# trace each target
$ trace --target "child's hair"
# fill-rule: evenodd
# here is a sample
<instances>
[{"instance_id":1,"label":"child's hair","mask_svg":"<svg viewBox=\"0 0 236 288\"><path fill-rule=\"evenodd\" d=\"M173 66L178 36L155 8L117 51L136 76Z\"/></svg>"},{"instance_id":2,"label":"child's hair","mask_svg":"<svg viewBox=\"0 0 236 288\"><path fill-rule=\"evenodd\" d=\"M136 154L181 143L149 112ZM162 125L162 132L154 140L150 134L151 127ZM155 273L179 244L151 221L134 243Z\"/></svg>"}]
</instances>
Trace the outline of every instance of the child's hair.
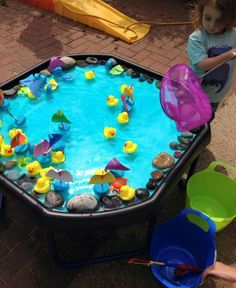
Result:
<instances>
[{"instance_id":1,"label":"child's hair","mask_svg":"<svg viewBox=\"0 0 236 288\"><path fill-rule=\"evenodd\" d=\"M235 13L236 13L235 5L236 6L235 0L198 0L195 6L195 7L191 13L191 17L193 21L194 26L195 30L202 27L202 16L204 8L207 5L212 5L221 13L221 17L219 20L222 25L224 25L227 30L229 30L235 27L236 17Z\"/></svg>"}]
</instances>

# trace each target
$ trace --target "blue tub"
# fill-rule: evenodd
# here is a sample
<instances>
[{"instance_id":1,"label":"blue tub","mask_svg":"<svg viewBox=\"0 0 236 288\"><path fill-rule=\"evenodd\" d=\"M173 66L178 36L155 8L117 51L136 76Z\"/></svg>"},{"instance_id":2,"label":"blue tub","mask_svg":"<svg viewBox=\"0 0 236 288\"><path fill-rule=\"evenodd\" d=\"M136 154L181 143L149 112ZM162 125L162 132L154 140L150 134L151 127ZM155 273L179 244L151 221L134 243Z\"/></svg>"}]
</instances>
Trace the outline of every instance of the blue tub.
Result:
<instances>
[{"instance_id":1,"label":"blue tub","mask_svg":"<svg viewBox=\"0 0 236 288\"><path fill-rule=\"evenodd\" d=\"M183 209L179 215L179 216L161 225L153 234L151 246L152 261L173 262L179 264L185 264L199 267L202 272L210 265L211 265L215 262L216 254L216 247L214 238L216 229L215 224L205 215L195 210L189 209ZM166 287L174 288L176 287L191 288L196 287L201 284L202 273L195 274L188 271L184 276L175 276L175 268L164 266L152 265L152 271L155 277ZM201 227L193 222L197 219Z\"/></svg>"}]
</instances>

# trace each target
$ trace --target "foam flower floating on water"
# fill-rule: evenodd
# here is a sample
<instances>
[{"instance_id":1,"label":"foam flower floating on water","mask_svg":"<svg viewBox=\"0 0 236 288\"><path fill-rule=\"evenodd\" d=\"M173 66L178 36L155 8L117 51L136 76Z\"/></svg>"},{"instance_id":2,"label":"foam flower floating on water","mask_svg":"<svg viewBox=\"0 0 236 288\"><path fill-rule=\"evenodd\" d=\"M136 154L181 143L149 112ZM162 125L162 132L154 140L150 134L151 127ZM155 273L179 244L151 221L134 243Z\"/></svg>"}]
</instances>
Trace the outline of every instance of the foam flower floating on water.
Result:
<instances>
[{"instance_id":1,"label":"foam flower floating on water","mask_svg":"<svg viewBox=\"0 0 236 288\"><path fill-rule=\"evenodd\" d=\"M41 155L46 153L49 149L49 143L48 141L44 139L44 140L37 144L35 146L33 150L33 153L34 157L39 157Z\"/></svg>"},{"instance_id":2,"label":"foam flower floating on water","mask_svg":"<svg viewBox=\"0 0 236 288\"><path fill-rule=\"evenodd\" d=\"M40 155L49 153L50 152L53 145L61 139L63 135L61 134L49 134L49 141L45 139L39 143L35 145L34 150L33 148L33 153L35 157L39 157Z\"/></svg>"},{"instance_id":3,"label":"foam flower floating on water","mask_svg":"<svg viewBox=\"0 0 236 288\"><path fill-rule=\"evenodd\" d=\"M112 160L108 162L109 163L105 166L105 170L121 170L125 171L130 170L129 168L125 166L115 158L112 158Z\"/></svg>"},{"instance_id":4,"label":"foam flower floating on water","mask_svg":"<svg viewBox=\"0 0 236 288\"><path fill-rule=\"evenodd\" d=\"M89 182L89 184L95 184L93 187L94 191L99 194L103 194L108 192L109 190L110 185L107 183L111 183L115 181L115 178L112 173L103 169L102 169L95 171L95 173L91 178Z\"/></svg>"},{"instance_id":5,"label":"foam flower floating on water","mask_svg":"<svg viewBox=\"0 0 236 288\"><path fill-rule=\"evenodd\" d=\"M58 110L52 117L52 122L62 122L66 123L71 124L71 121L67 119L63 112L60 110Z\"/></svg>"},{"instance_id":6,"label":"foam flower floating on water","mask_svg":"<svg viewBox=\"0 0 236 288\"><path fill-rule=\"evenodd\" d=\"M112 173L103 169L102 169L95 171L95 173L91 178L89 182L89 184L100 184L111 183L115 181L115 178Z\"/></svg>"},{"instance_id":7,"label":"foam flower floating on water","mask_svg":"<svg viewBox=\"0 0 236 288\"><path fill-rule=\"evenodd\" d=\"M13 148L22 144L26 141L27 137L22 133L20 133L20 132L16 134L13 138L11 142L11 147Z\"/></svg>"},{"instance_id":8,"label":"foam flower floating on water","mask_svg":"<svg viewBox=\"0 0 236 288\"><path fill-rule=\"evenodd\" d=\"M59 192L68 189L69 186L68 182L73 182L73 178L71 173L69 171L58 169L51 169L46 173L46 177L50 177L50 178L55 180L53 186L54 184L54 190Z\"/></svg>"},{"instance_id":9,"label":"foam flower floating on water","mask_svg":"<svg viewBox=\"0 0 236 288\"><path fill-rule=\"evenodd\" d=\"M67 119L63 112L60 110L58 110L52 117L52 122L57 122L61 123L61 126L59 127L58 128L64 131L64 130L68 130L70 126L71 125L64 125L64 123L71 124L71 121Z\"/></svg>"},{"instance_id":10,"label":"foam flower floating on water","mask_svg":"<svg viewBox=\"0 0 236 288\"><path fill-rule=\"evenodd\" d=\"M70 172L66 170L56 169L53 169L49 170L46 174L46 176L51 178L57 180L64 182L73 182L73 178L71 173Z\"/></svg>"},{"instance_id":11,"label":"foam flower floating on water","mask_svg":"<svg viewBox=\"0 0 236 288\"><path fill-rule=\"evenodd\" d=\"M60 140L63 136L62 134L52 133L54 134L49 134L49 147L51 147Z\"/></svg>"},{"instance_id":12,"label":"foam flower floating on water","mask_svg":"<svg viewBox=\"0 0 236 288\"><path fill-rule=\"evenodd\" d=\"M109 72L110 74L115 75L119 75L124 72L124 70L122 66L120 65L116 65L116 66L112 68Z\"/></svg>"},{"instance_id":13,"label":"foam flower floating on water","mask_svg":"<svg viewBox=\"0 0 236 288\"><path fill-rule=\"evenodd\" d=\"M22 168L22 166L25 166L29 164L32 160L30 157L24 157L23 155L19 155L17 159L12 160L12 161L16 162L19 168Z\"/></svg>"}]
</instances>

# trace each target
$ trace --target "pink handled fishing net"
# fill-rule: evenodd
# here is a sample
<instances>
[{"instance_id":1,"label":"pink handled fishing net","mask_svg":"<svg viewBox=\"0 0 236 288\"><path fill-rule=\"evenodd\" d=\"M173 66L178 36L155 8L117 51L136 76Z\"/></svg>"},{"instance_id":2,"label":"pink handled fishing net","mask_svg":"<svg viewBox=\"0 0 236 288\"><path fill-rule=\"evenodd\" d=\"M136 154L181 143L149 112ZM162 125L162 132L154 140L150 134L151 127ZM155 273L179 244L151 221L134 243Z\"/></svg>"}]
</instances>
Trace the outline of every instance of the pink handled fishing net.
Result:
<instances>
[{"instance_id":1,"label":"pink handled fishing net","mask_svg":"<svg viewBox=\"0 0 236 288\"><path fill-rule=\"evenodd\" d=\"M199 127L208 122L211 118L212 114L212 110L210 102L207 95L203 91L198 77L195 73L190 67L185 64L176 64L168 70L164 76L161 84L160 97L161 104L163 109L167 116L174 120L179 131L188 131Z\"/></svg>"}]
</instances>

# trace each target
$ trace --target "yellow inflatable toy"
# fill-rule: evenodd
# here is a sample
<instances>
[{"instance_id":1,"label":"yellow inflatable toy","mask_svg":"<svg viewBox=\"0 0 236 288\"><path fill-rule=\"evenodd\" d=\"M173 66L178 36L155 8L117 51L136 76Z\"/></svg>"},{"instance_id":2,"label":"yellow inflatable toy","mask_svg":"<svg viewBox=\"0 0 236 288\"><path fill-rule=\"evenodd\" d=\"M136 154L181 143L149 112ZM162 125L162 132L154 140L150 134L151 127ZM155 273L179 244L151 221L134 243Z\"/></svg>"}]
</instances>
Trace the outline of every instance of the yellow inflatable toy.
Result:
<instances>
[{"instance_id":1,"label":"yellow inflatable toy","mask_svg":"<svg viewBox=\"0 0 236 288\"><path fill-rule=\"evenodd\" d=\"M118 104L119 100L119 99L114 97L113 95L109 95L107 98L107 105L111 107L116 106Z\"/></svg>"},{"instance_id":2,"label":"yellow inflatable toy","mask_svg":"<svg viewBox=\"0 0 236 288\"><path fill-rule=\"evenodd\" d=\"M27 173L31 176L35 176L40 173L41 168L42 170L40 163L37 161L33 161L33 162L28 164L27 166L26 164L26 169Z\"/></svg>"},{"instance_id":3,"label":"yellow inflatable toy","mask_svg":"<svg viewBox=\"0 0 236 288\"><path fill-rule=\"evenodd\" d=\"M52 91L56 90L57 89L59 85L56 81L55 79L51 79L44 87L45 91L47 89L48 85L52 85Z\"/></svg>"},{"instance_id":4,"label":"yellow inflatable toy","mask_svg":"<svg viewBox=\"0 0 236 288\"><path fill-rule=\"evenodd\" d=\"M64 162L65 160L65 155L63 151L55 151L52 153L51 160L52 162L56 164L59 164Z\"/></svg>"},{"instance_id":5,"label":"yellow inflatable toy","mask_svg":"<svg viewBox=\"0 0 236 288\"><path fill-rule=\"evenodd\" d=\"M13 155L14 153L14 148L11 147L11 145L6 144L3 142L1 146L1 155L5 157L9 157Z\"/></svg>"},{"instance_id":6,"label":"yellow inflatable toy","mask_svg":"<svg viewBox=\"0 0 236 288\"><path fill-rule=\"evenodd\" d=\"M127 201L132 200L135 196L135 190L131 187L127 185L125 185L121 187L119 192L119 196L122 200Z\"/></svg>"},{"instance_id":7,"label":"yellow inflatable toy","mask_svg":"<svg viewBox=\"0 0 236 288\"><path fill-rule=\"evenodd\" d=\"M84 75L87 80L91 80L95 78L95 74L93 70L88 70L90 71L86 71L84 74Z\"/></svg>"},{"instance_id":8,"label":"yellow inflatable toy","mask_svg":"<svg viewBox=\"0 0 236 288\"><path fill-rule=\"evenodd\" d=\"M50 183L49 179L45 178L38 178L38 179L34 188L34 191L38 193L47 193L50 189Z\"/></svg>"},{"instance_id":9,"label":"yellow inflatable toy","mask_svg":"<svg viewBox=\"0 0 236 288\"><path fill-rule=\"evenodd\" d=\"M123 150L125 150L123 151L129 154L132 154L133 153L137 150L138 146L137 144L129 140L125 142Z\"/></svg>"},{"instance_id":10,"label":"yellow inflatable toy","mask_svg":"<svg viewBox=\"0 0 236 288\"><path fill-rule=\"evenodd\" d=\"M127 16L114 8L103 1L99 0L24 0L23 2L39 7L69 18L75 21L78 21L83 24L96 28L123 40L129 43L137 41L141 39L148 33L150 29L150 25L145 24Z\"/></svg>"},{"instance_id":11,"label":"yellow inflatable toy","mask_svg":"<svg viewBox=\"0 0 236 288\"><path fill-rule=\"evenodd\" d=\"M43 178L47 178L45 179L51 180L51 178L47 176L46 177L47 172L55 168L51 166L49 167L47 167L40 170L40 176Z\"/></svg>"},{"instance_id":12,"label":"yellow inflatable toy","mask_svg":"<svg viewBox=\"0 0 236 288\"><path fill-rule=\"evenodd\" d=\"M129 117L128 112L124 111L126 112L119 113L118 118L117 116L117 121L122 124L128 123L129 121Z\"/></svg>"},{"instance_id":13,"label":"yellow inflatable toy","mask_svg":"<svg viewBox=\"0 0 236 288\"><path fill-rule=\"evenodd\" d=\"M25 140L24 140L23 144L28 144L28 139L26 135L24 133L22 129L16 128L12 128L14 129L9 130L9 136L12 140L18 133L20 133L25 136Z\"/></svg>"},{"instance_id":14,"label":"yellow inflatable toy","mask_svg":"<svg viewBox=\"0 0 236 288\"><path fill-rule=\"evenodd\" d=\"M116 129L111 127L105 127L104 130L104 137L108 138L112 138L115 137L116 133Z\"/></svg>"}]
</instances>

